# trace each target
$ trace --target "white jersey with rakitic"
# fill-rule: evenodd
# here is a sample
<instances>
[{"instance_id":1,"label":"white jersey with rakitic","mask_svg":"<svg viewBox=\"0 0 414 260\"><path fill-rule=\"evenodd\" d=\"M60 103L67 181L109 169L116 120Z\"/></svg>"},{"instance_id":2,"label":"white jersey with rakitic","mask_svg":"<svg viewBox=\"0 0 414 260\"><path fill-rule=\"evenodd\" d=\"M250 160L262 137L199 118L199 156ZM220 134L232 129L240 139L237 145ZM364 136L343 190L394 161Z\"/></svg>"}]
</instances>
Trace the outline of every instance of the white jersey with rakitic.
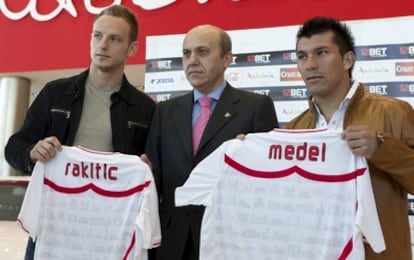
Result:
<instances>
[{"instance_id":1,"label":"white jersey with rakitic","mask_svg":"<svg viewBox=\"0 0 414 260\"><path fill-rule=\"evenodd\" d=\"M18 222L36 242L35 259L109 259L147 259L147 249L160 245L161 237L158 210L157 194L153 178L149 167L137 156L118 153L105 153L88 150L78 147L71 147L63 146L63 150L57 154L55 158L46 163L36 163L18 218Z\"/></svg>"},{"instance_id":2,"label":"white jersey with rakitic","mask_svg":"<svg viewBox=\"0 0 414 260\"><path fill-rule=\"evenodd\" d=\"M265 133L248 134L244 141L235 139L226 142L195 167L186 183L175 190L175 206L192 205L205 205L206 208L202 222L200 246L200 260L232 259L239 260L248 260L255 259L266 260L281 259L285 260L334 259L364 259L363 237L375 252L383 251L385 246L373 195L368 167L365 159L353 155L339 132L333 132L325 130L275 130Z\"/></svg>"}]
</instances>

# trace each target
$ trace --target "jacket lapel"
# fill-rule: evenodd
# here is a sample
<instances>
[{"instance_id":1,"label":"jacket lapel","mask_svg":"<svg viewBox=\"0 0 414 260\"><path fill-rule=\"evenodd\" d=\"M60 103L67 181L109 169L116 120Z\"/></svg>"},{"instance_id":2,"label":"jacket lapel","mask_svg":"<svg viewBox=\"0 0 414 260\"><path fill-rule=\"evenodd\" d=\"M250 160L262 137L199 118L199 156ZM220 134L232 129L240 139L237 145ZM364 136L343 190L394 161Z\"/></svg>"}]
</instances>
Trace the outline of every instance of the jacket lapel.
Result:
<instances>
[{"instance_id":1,"label":"jacket lapel","mask_svg":"<svg viewBox=\"0 0 414 260\"><path fill-rule=\"evenodd\" d=\"M199 149L200 149L210 140L229 122L234 118L235 118L238 112L235 104L239 101L239 97L232 87L227 84L210 118L200 142Z\"/></svg>"},{"instance_id":2,"label":"jacket lapel","mask_svg":"<svg viewBox=\"0 0 414 260\"><path fill-rule=\"evenodd\" d=\"M175 132L182 145L187 156L192 157L192 123L193 97L193 93L191 92L188 94L186 94L176 100L176 102L173 108L174 110L172 114L173 116L173 121Z\"/></svg>"}]
</instances>

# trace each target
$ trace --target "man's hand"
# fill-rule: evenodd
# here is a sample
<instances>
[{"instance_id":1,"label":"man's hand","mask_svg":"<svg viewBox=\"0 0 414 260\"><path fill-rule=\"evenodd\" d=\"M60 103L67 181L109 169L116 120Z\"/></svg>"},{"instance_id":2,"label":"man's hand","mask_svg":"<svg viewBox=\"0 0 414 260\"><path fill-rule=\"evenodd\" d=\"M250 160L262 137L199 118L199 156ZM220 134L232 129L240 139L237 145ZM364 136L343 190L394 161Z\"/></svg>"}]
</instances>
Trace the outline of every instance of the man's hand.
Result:
<instances>
[{"instance_id":1,"label":"man's hand","mask_svg":"<svg viewBox=\"0 0 414 260\"><path fill-rule=\"evenodd\" d=\"M146 163L149 167L151 170L152 172L152 166L151 162L147 156L146 154L142 154L140 157L142 161Z\"/></svg>"},{"instance_id":2,"label":"man's hand","mask_svg":"<svg viewBox=\"0 0 414 260\"><path fill-rule=\"evenodd\" d=\"M246 136L245 134L238 134L236 137L236 139L243 140L247 137Z\"/></svg>"},{"instance_id":3,"label":"man's hand","mask_svg":"<svg viewBox=\"0 0 414 260\"><path fill-rule=\"evenodd\" d=\"M62 150L62 146L60 142L55 136L51 136L37 142L36 144L30 152L30 157L33 163L37 161L46 162L55 157L55 156L57 152Z\"/></svg>"},{"instance_id":4,"label":"man's hand","mask_svg":"<svg viewBox=\"0 0 414 260\"><path fill-rule=\"evenodd\" d=\"M353 155L362 156L366 158L370 158L378 149L379 145L376 135L376 130L372 129L367 126L351 126L344 130L342 135L343 139L347 140L348 145L352 151Z\"/></svg>"}]
</instances>

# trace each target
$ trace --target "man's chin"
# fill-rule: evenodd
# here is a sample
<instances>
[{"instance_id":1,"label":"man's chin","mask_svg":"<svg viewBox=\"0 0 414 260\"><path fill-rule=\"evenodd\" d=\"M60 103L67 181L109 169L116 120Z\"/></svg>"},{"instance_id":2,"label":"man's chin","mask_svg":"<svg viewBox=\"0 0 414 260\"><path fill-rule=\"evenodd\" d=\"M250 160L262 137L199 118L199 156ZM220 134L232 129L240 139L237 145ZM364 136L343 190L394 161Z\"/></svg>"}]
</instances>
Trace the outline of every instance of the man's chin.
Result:
<instances>
[{"instance_id":1,"label":"man's chin","mask_svg":"<svg viewBox=\"0 0 414 260\"><path fill-rule=\"evenodd\" d=\"M193 88L198 89L204 88L203 87L203 83L199 82L200 81L194 82L196 81L190 81L191 86L193 86Z\"/></svg>"},{"instance_id":2,"label":"man's chin","mask_svg":"<svg viewBox=\"0 0 414 260\"><path fill-rule=\"evenodd\" d=\"M104 64L98 62L98 63L95 62L94 64L95 68L99 70L99 71L106 72L110 72L112 67L113 66L111 66Z\"/></svg>"},{"instance_id":3,"label":"man's chin","mask_svg":"<svg viewBox=\"0 0 414 260\"><path fill-rule=\"evenodd\" d=\"M205 82L204 81L192 78L191 78L188 80L191 85L195 88L197 88L203 86L204 83L205 85Z\"/></svg>"}]
</instances>

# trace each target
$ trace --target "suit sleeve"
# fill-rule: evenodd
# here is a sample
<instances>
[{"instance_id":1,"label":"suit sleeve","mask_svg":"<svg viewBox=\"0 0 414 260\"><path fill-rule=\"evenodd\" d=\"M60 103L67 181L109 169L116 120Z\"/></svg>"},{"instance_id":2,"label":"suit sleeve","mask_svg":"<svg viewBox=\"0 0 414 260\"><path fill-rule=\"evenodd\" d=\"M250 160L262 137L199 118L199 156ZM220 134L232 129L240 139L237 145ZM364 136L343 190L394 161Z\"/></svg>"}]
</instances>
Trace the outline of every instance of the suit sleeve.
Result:
<instances>
[{"instance_id":1,"label":"suit sleeve","mask_svg":"<svg viewBox=\"0 0 414 260\"><path fill-rule=\"evenodd\" d=\"M149 131L145 148L145 152L151 162L152 167L153 177L155 181L157 190L158 190L158 194L162 194L162 180L161 178L162 174L160 164L160 156L159 152L161 151L161 133L160 133L162 125L161 122L161 111L160 104L157 104L156 110L155 110Z\"/></svg>"},{"instance_id":2,"label":"suit sleeve","mask_svg":"<svg viewBox=\"0 0 414 260\"><path fill-rule=\"evenodd\" d=\"M260 95L261 99L261 101L258 107L255 118L255 132L265 132L270 130L274 128L278 128L280 126L279 125L275 109L275 107L272 100L268 96Z\"/></svg>"}]
</instances>

